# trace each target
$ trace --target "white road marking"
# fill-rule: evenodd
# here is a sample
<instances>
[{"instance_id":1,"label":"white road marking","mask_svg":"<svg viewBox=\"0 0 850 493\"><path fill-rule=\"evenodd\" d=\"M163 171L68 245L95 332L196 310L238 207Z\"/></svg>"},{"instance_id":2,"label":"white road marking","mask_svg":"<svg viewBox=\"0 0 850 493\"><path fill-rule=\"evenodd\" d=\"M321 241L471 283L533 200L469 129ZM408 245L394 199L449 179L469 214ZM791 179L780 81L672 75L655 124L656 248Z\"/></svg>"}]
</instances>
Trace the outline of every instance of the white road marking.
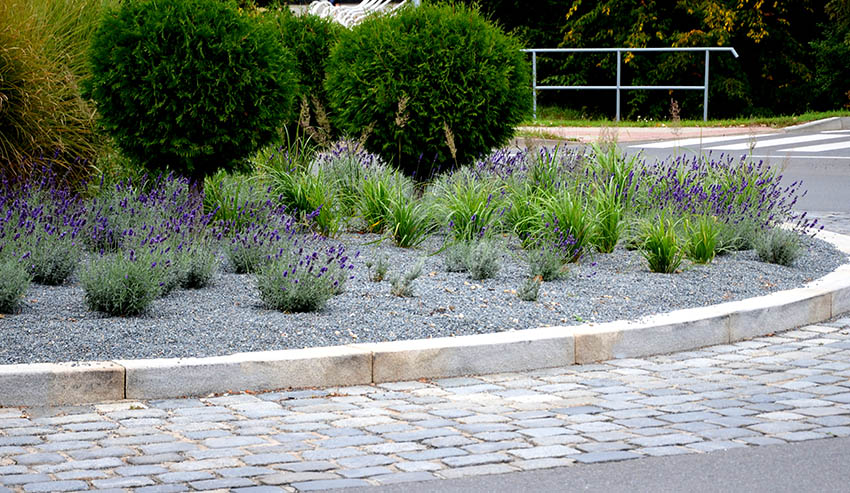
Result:
<instances>
[{"instance_id":1,"label":"white road marking","mask_svg":"<svg viewBox=\"0 0 850 493\"><path fill-rule=\"evenodd\" d=\"M769 139L765 141L758 140L754 142L748 142L735 144L716 146L708 148L710 150L727 150L731 151L738 150L747 150L751 148L760 149L758 148L773 147L808 142L841 138L841 135L833 135L818 134L814 135L805 135L792 137L788 137L776 139Z\"/></svg>"},{"instance_id":2,"label":"white road marking","mask_svg":"<svg viewBox=\"0 0 850 493\"><path fill-rule=\"evenodd\" d=\"M754 158L763 159L794 158L810 160L822 159L831 160L845 160L850 161L850 156L828 156L796 155L792 155L788 154L784 155L775 154L773 155L751 155L747 157Z\"/></svg>"},{"instance_id":3,"label":"white road marking","mask_svg":"<svg viewBox=\"0 0 850 493\"><path fill-rule=\"evenodd\" d=\"M850 148L850 141L842 141L840 142L830 143L808 146L798 147L778 150L778 152L823 152Z\"/></svg>"},{"instance_id":4,"label":"white road marking","mask_svg":"<svg viewBox=\"0 0 850 493\"><path fill-rule=\"evenodd\" d=\"M850 134L850 129L846 130L836 130L824 131L821 133L845 133Z\"/></svg>"},{"instance_id":5,"label":"white road marking","mask_svg":"<svg viewBox=\"0 0 850 493\"><path fill-rule=\"evenodd\" d=\"M734 140L746 139L750 136L740 134L733 136L707 137L701 138L693 138L678 140L679 139L642 145L632 145L631 148L645 148L660 149L680 147L704 144L709 144ZM773 134L763 134L760 136L769 136L780 135L775 133Z\"/></svg>"}]
</instances>

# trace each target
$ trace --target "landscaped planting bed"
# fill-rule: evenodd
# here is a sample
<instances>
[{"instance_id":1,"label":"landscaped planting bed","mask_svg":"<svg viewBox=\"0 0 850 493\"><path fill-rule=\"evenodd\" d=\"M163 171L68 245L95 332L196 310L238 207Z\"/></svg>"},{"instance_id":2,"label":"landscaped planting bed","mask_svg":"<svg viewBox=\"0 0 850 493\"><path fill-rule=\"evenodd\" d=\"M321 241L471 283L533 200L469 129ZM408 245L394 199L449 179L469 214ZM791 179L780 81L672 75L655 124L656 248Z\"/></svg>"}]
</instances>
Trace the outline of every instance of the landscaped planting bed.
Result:
<instances>
[{"instance_id":1,"label":"landscaped planting bed","mask_svg":"<svg viewBox=\"0 0 850 493\"><path fill-rule=\"evenodd\" d=\"M422 182L413 182L349 141L319 152L301 144L263 152L254 160L258 171L248 178L220 174L208 180L203 198L191 193L187 181L166 176L141 182L95 183L78 196L55 184L47 171L42 182L4 186L0 204L0 265L4 295L12 300L1 321L0 363L223 355L240 352L459 335L638 318L650 314L747 298L803 285L847 261L845 255L810 235L817 229L792 209L799 184L785 185L777 174L759 163L725 157L677 159L652 164L621 155L617 150L509 149L497 151L469 167ZM22 295L13 295L16 286L27 288ZM791 231L777 228L791 220Z\"/></svg>"}]
</instances>

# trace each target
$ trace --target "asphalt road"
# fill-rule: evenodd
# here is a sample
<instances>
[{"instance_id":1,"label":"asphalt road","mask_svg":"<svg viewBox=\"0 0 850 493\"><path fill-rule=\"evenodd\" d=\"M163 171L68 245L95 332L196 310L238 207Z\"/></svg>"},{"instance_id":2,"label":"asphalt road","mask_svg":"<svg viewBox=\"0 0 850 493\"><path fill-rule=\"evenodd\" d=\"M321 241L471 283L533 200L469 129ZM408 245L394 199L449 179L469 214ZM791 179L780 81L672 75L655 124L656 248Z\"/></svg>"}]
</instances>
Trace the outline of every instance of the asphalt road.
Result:
<instances>
[{"instance_id":1,"label":"asphalt road","mask_svg":"<svg viewBox=\"0 0 850 493\"><path fill-rule=\"evenodd\" d=\"M734 449L709 453L650 458L619 462L567 467L530 472L485 476L435 482L406 483L380 487L345 489L345 493L428 493L436 491L443 493L549 492L652 493L677 492L700 493L753 493L766 492L775 493L840 492L850 491L850 438L835 438L793 444Z\"/></svg>"}]
</instances>

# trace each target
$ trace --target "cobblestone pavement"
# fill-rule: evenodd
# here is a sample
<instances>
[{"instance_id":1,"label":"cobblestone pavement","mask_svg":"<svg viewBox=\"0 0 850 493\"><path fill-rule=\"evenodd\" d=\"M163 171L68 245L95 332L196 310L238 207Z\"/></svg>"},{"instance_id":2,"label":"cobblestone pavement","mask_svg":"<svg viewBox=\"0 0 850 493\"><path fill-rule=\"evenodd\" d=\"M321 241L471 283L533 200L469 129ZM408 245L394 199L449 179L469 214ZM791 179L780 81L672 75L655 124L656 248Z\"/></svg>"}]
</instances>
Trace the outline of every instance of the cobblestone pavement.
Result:
<instances>
[{"instance_id":1,"label":"cobblestone pavement","mask_svg":"<svg viewBox=\"0 0 850 493\"><path fill-rule=\"evenodd\" d=\"M238 491L300 491L459 477L674 454L703 453L727 448L757 446L850 435L850 316L835 321L744 342L642 359L620 359L597 364L515 373L362 386L153 401L123 401L71 408L0 409L0 491L69 491L96 489L115 491L158 492L209 490Z\"/></svg>"}]
</instances>

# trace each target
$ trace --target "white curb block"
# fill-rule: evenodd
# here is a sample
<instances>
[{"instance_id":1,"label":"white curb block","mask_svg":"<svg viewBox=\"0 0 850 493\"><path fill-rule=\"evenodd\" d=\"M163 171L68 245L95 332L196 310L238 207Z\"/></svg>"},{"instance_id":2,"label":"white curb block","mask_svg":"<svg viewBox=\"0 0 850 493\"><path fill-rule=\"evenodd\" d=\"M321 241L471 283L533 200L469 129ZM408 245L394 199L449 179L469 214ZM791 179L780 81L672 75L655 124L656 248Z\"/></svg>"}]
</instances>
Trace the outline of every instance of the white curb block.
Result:
<instances>
[{"instance_id":1,"label":"white curb block","mask_svg":"<svg viewBox=\"0 0 850 493\"><path fill-rule=\"evenodd\" d=\"M538 369L629 357L642 357L727 343L818 323L850 310L850 264L844 264L831 273L800 288L729 303L681 310L637 320L575 326L551 327L449 338L359 344L331 347L247 353L205 358L159 359L75 363L0 365L0 406L65 405L124 399L150 399L208 395L213 393L353 385ZM818 236L850 254L850 237L823 231Z\"/></svg>"}]
</instances>

